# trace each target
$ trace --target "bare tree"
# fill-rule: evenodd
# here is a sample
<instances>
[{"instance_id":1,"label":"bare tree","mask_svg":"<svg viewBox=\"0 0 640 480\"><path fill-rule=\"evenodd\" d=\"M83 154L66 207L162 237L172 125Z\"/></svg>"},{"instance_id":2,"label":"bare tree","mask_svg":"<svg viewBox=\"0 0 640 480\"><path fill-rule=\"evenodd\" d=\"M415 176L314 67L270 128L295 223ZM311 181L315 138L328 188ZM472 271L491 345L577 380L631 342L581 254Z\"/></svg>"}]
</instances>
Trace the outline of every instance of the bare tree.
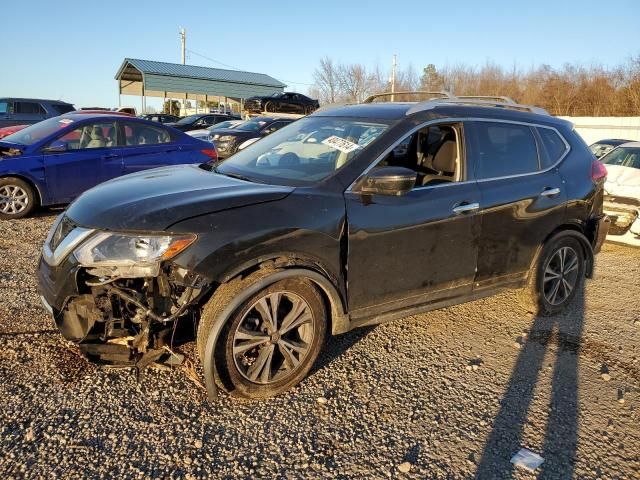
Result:
<instances>
[{"instance_id":1,"label":"bare tree","mask_svg":"<svg viewBox=\"0 0 640 480\"><path fill-rule=\"evenodd\" d=\"M319 96L321 103L336 103L339 95L338 88L338 69L334 63L329 57L326 56L320 60L320 66L315 70L313 75L316 88L317 88L320 94Z\"/></svg>"}]
</instances>

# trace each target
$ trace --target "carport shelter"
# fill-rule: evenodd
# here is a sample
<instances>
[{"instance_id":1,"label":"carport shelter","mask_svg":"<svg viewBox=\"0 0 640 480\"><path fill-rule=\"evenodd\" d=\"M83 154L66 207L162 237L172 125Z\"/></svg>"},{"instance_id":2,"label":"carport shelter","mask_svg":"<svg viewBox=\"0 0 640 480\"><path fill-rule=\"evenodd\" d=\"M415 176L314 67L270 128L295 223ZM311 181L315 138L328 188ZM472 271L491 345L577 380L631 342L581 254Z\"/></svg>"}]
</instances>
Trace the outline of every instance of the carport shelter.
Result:
<instances>
[{"instance_id":1,"label":"carport shelter","mask_svg":"<svg viewBox=\"0 0 640 480\"><path fill-rule=\"evenodd\" d=\"M119 95L137 95L142 97L142 109L145 109L145 97L156 97L185 100L194 100L197 107L198 101L221 101L221 98L231 99L242 104L244 99L258 95L269 95L283 91L286 85L279 81L265 74L162 62L146 60L126 58L120 67L115 77L118 82Z\"/></svg>"}]
</instances>

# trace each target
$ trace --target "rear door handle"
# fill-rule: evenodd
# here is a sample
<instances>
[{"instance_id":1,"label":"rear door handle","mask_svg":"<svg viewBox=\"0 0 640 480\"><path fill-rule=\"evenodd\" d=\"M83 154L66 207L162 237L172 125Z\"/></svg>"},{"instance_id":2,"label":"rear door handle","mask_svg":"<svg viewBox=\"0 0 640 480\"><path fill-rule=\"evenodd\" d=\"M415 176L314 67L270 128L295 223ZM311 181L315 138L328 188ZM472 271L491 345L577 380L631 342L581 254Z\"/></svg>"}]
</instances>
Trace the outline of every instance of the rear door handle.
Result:
<instances>
[{"instance_id":1,"label":"rear door handle","mask_svg":"<svg viewBox=\"0 0 640 480\"><path fill-rule=\"evenodd\" d=\"M559 195L561 191L559 188L552 188L548 187L543 190L540 194L540 196L545 197L553 197Z\"/></svg>"},{"instance_id":2,"label":"rear door handle","mask_svg":"<svg viewBox=\"0 0 640 480\"><path fill-rule=\"evenodd\" d=\"M104 160L115 158L121 156L118 154L114 153L112 154L106 154L101 157Z\"/></svg>"},{"instance_id":3,"label":"rear door handle","mask_svg":"<svg viewBox=\"0 0 640 480\"><path fill-rule=\"evenodd\" d=\"M453 213L457 215L467 213L474 212L478 210L479 210L479 203L472 203L462 202L464 203L458 205L453 208Z\"/></svg>"}]
</instances>

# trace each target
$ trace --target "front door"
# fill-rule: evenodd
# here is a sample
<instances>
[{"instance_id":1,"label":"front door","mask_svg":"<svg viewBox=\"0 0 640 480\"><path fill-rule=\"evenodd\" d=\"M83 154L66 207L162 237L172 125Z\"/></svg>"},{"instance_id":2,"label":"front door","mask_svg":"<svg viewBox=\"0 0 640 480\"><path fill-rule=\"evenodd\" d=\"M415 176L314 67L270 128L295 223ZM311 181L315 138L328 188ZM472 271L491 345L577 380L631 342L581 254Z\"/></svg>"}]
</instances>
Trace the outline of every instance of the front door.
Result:
<instances>
[{"instance_id":1,"label":"front door","mask_svg":"<svg viewBox=\"0 0 640 480\"><path fill-rule=\"evenodd\" d=\"M471 291L476 268L479 221L476 212L480 197L476 183L467 179L463 129L461 124L431 126L416 132L399 143L375 168L387 166L400 166L414 169L417 174L416 188L403 196L363 195L348 191L345 195L348 223L348 268L347 272L349 308L356 318L410 306L467 294Z\"/></svg>"},{"instance_id":2,"label":"front door","mask_svg":"<svg viewBox=\"0 0 640 480\"><path fill-rule=\"evenodd\" d=\"M123 171L121 149L118 147L115 122L111 121L93 121L80 126L53 141L49 145L63 146L65 151L46 153L46 146L44 156L45 173L47 189L51 198L51 203L68 203L84 191L98 184L121 175Z\"/></svg>"}]
</instances>

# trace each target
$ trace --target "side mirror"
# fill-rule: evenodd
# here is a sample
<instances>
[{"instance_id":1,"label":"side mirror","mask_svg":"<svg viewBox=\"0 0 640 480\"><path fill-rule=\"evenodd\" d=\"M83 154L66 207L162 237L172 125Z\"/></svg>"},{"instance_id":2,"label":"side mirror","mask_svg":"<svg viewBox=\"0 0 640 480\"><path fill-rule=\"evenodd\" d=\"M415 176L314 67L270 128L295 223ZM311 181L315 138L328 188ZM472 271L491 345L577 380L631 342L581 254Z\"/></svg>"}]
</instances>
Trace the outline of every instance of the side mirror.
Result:
<instances>
[{"instance_id":1,"label":"side mirror","mask_svg":"<svg viewBox=\"0 0 640 480\"><path fill-rule=\"evenodd\" d=\"M43 149L44 154L45 153L59 153L66 152L67 150L67 145L65 142L61 141L58 140L53 142Z\"/></svg>"},{"instance_id":2,"label":"side mirror","mask_svg":"<svg viewBox=\"0 0 640 480\"><path fill-rule=\"evenodd\" d=\"M406 194L414 188L417 176L416 172L407 168L401 167L384 167L374 170L365 178L360 188L360 193L365 194L374 194L381 195L400 196Z\"/></svg>"}]
</instances>

